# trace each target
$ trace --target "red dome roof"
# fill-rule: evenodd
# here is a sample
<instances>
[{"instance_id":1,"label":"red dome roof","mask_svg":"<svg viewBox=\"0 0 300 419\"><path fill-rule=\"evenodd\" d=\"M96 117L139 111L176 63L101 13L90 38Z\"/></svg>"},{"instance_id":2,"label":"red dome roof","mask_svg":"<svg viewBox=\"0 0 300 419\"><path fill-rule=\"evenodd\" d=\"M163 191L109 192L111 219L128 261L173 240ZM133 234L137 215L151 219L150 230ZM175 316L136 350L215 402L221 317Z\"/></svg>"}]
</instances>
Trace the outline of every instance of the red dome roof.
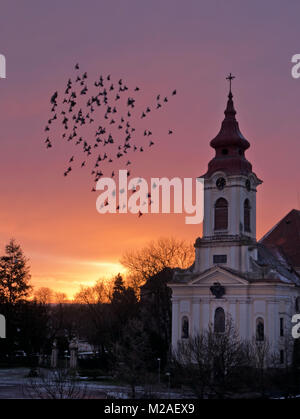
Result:
<instances>
[{"instance_id":1,"label":"red dome roof","mask_svg":"<svg viewBox=\"0 0 300 419\"><path fill-rule=\"evenodd\" d=\"M239 125L235 117L236 113L233 103L231 89L228 96L227 106L225 112L225 117L222 123L221 128L218 134L209 144L216 150L216 156L208 163L208 170L204 176L206 178L211 176L215 171L224 171L227 175L240 174L244 174L246 175L252 172L252 165L245 157L244 153L250 146L250 144L242 134L239 128Z\"/></svg>"},{"instance_id":2,"label":"red dome roof","mask_svg":"<svg viewBox=\"0 0 300 419\"><path fill-rule=\"evenodd\" d=\"M228 96L228 100L226 109L224 113L225 114L225 118L222 123L221 128L218 134L210 143L211 147L215 148L221 147L225 147L230 145L237 146L244 150L248 149L250 146L250 144L245 138L240 131L238 122L235 117L236 113L232 99L233 97L231 91Z\"/></svg>"}]
</instances>

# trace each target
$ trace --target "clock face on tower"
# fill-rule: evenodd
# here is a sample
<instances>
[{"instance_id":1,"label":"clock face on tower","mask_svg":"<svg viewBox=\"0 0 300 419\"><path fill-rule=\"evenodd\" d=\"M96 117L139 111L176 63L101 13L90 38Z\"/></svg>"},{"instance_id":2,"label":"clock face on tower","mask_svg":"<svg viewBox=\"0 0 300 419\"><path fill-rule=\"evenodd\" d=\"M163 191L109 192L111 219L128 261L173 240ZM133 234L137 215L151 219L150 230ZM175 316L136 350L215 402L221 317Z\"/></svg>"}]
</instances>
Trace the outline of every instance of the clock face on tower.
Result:
<instances>
[{"instance_id":1,"label":"clock face on tower","mask_svg":"<svg viewBox=\"0 0 300 419\"><path fill-rule=\"evenodd\" d=\"M251 184L249 179L247 179L245 183L246 188L249 192L251 188Z\"/></svg>"},{"instance_id":2,"label":"clock face on tower","mask_svg":"<svg viewBox=\"0 0 300 419\"><path fill-rule=\"evenodd\" d=\"M226 180L222 177L221 177L217 179L216 184L217 188L220 190L221 190L225 187L226 183Z\"/></svg>"}]
</instances>

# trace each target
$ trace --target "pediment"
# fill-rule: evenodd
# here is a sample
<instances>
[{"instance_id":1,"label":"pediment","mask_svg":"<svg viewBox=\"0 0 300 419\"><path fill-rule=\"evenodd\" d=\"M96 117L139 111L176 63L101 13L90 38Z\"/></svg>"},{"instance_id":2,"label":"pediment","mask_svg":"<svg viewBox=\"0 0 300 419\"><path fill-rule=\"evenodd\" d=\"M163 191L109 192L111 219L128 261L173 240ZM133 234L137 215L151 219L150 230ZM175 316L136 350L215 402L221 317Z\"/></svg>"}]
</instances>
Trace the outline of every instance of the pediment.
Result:
<instances>
[{"instance_id":1,"label":"pediment","mask_svg":"<svg viewBox=\"0 0 300 419\"><path fill-rule=\"evenodd\" d=\"M242 278L237 275L227 271L218 266L219 267L214 267L194 278L189 284L192 285L206 285L204 286L212 285L215 283L219 283L224 286L241 285L249 285L248 281Z\"/></svg>"}]
</instances>

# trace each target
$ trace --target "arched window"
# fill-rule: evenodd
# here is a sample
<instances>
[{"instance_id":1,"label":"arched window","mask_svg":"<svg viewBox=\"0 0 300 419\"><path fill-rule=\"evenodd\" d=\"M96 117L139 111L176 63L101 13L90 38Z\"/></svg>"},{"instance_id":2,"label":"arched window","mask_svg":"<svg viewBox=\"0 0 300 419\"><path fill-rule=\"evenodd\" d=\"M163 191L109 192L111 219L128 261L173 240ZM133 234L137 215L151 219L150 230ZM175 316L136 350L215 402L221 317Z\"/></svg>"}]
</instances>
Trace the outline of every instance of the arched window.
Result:
<instances>
[{"instance_id":1,"label":"arched window","mask_svg":"<svg viewBox=\"0 0 300 419\"><path fill-rule=\"evenodd\" d=\"M256 341L264 341L264 321L260 316L256 321Z\"/></svg>"},{"instance_id":2,"label":"arched window","mask_svg":"<svg viewBox=\"0 0 300 419\"><path fill-rule=\"evenodd\" d=\"M244 230L248 232L250 232L250 203L248 199L246 199L244 203Z\"/></svg>"},{"instance_id":3,"label":"arched window","mask_svg":"<svg viewBox=\"0 0 300 419\"><path fill-rule=\"evenodd\" d=\"M181 327L181 338L184 339L188 339L189 337L189 321L187 316L185 316L182 318Z\"/></svg>"},{"instance_id":4,"label":"arched window","mask_svg":"<svg viewBox=\"0 0 300 419\"><path fill-rule=\"evenodd\" d=\"M215 206L215 219L214 226L215 230L226 230L228 227L228 205L227 201L223 198L220 198L216 201Z\"/></svg>"},{"instance_id":5,"label":"arched window","mask_svg":"<svg viewBox=\"0 0 300 419\"><path fill-rule=\"evenodd\" d=\"M224 333L225 331L225 313L223 308L222 307L218 307L215 311L214 320L214 332L217 333Z\"/></svg>"}]
</instances>

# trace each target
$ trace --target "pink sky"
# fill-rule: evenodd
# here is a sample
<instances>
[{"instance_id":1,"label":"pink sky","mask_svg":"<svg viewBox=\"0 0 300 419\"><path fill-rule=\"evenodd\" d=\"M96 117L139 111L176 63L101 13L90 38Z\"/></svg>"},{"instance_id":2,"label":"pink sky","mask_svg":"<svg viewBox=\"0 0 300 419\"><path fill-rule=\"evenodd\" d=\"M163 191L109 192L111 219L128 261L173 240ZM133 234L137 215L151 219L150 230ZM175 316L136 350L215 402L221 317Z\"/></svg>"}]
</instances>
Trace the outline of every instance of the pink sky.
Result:
<instances>
[{"instance_id":1,"label":"pink sky","mask_svg":"<svg viewBox=\"0 0 300 419\"><path fill-rule=\"evenodd\" d=\"M257 229L259 238L292 208L299 208L300 104L299 100L300 80L291 78L291 56L300 52L299 39L300 2L291 0L286 4L277 0L244 2L236 0L220 1L190 0L186 2L174 0L130 1L52 1L48 3L30 0L25 2L2 0L1 5L0 30L0 52L7 58L7 80L0 80L0 189L2 198L0 208L0 244L2 248L12 235L20 242L31 263L33 285L46 286L72 294L78 290L80 284L91 284L101 276L120 271L119 259L126 250L141 247L150 240L163 236L173 236L194 241L201 232L201 226L184 225L183 215L147 215L139 219L132 215L99 215L95 209L96 194L91 193L90 170L78 169L66 180L62 175L73 148L57 138L52 150L46 150L43 143L45 137L44 128L49 115L49 98L54 91L63 89L68 78L74 75L74 63L79 62L90 78L109 73L117 80L122 77L130 86L141 86L141 102L147 104L159 93L166 94L176 87L178 94L163 111L149 118L149 125L159 139L149 153L139 154L134 162L133 175L145 177L195 177L204 173L213 154L208 142L218 133L223 116L228 88L225 78L230 71L236 75L233 86L234 100L241 131L251 144L247 154L255 172L264 182L257 194ZM166 135L170 127L174 130L173 136Z\"/></svg>"}]
</instances>

